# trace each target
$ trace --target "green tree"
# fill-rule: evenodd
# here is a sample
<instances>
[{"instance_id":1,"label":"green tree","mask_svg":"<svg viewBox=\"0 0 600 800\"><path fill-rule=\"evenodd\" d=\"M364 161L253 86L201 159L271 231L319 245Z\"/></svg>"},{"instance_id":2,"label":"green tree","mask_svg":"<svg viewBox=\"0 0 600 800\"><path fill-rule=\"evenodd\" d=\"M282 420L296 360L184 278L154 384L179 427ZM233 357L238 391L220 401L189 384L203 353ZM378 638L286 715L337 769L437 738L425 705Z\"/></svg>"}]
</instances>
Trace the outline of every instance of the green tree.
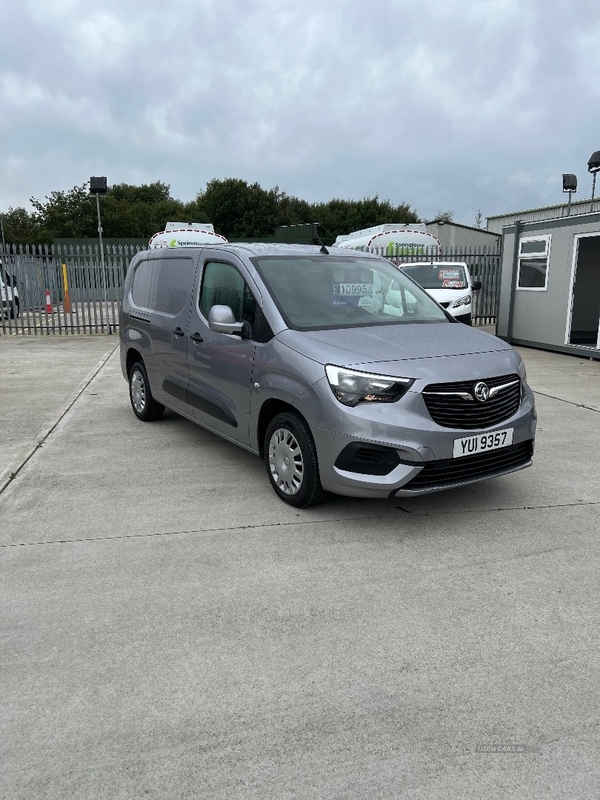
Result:
<instances>
[{"instance_id":1,"label":"green tree","mask_svg":"<svg viewBox=\"0 0 600 800\"><path fill-rule=\"evenodd\" d=\"M39 243L51 243L54 238L63 237L92 237L97 235L97 222L96 207L89 195L88 186L85 184L67 191L55 191L45 198L45 202L32 197L30 201L34 209L33 217L38 228Z\"/></svg>"},{"instance_id":2,"label":"green tree","mask_svg":"<svg viewBox=\"0 0 600 800\"><path fill-rule=\"evenodd\" d=\"M14 208L10 206L7 213L2 214L2 220L4 232L4 238L6 243L15 244L34 244L38 242L38 228L32 214L22 207Z\"/></svg>"},{"instance_id":3,"label":"green tree","mask_svg":"<svg viewBox=\"0 0 600 800\"><path fill-rule=\"evenodd\" d=\"M103 235L107 237L134 237L147 238L163 228L169 219L177 219L183 214L184 204L170 196L170 186L158 181L154 183L137 186L123 183L110 187L106 195L100 197ZM88 183L67 191L53 192L42 201L32 198L33 216L39 242L49 243L56 238L66 238L97 237L98 231L97 208L95 198L89 194Z\"/></svg>"},{"instance_id":4,"label":"green tree","mask_svg":"<svg viewBox=\"0 0 600 800\"><path fill-rule=\"evenodd\" d=\"M277 187L266 191L256 182L250 185L241 179L228 178L223 180L215 179L208 183L205 190L199 193L194 204L188 207L198 220L211 222L217 232L228 238L258 237L270 235L280 223L280 215L279 204L283 196Z\"/></svg>"},{"instance_id":5,"label":"green tree","mask_svg":"<svg viewBox=\"0 0 600 800\"><path fill-rule=\"evenodd\" d=\"M160 181L139 186L123 183L109 187L108 193L100 198L103 233L105 237L125 237L147 238L164 229L166 221L212 222L216 231L229 238L258 238L272 235L277 226L319 222L329 231L333 240L337 235L383 223L410 223L420 221L417 215L406 202L395 206L388 200L380 200L377 195L359 200L332 199L326 202L313 203L288 195L276 186L268 190L240 179L212 179L192 202L185 204L171 197L169 185ZM41 200L30 198L34 211L30 214L23 209L11 209L5 216L6 242L50 243L56 238L98 237L96 199L90 196L87 183L67 191L55 191ZM452 212L440 212L439 217L451 221Z\"/></svg>"},{"instance_id":6,"label":"green tree","mask_svg":"<svg viewBox=\"0 0 600 800\"><path fill-rule=\"evenodd\" d=\"M111 187L105 197L101 199L102 208L101 210L104 235L108 237L135 237L148 238L158 231L163 230L167 221L181 219L184 211L184 204L170 196L170 186L159 181L154 183L137 186L122 183Z\"/></svg>"},{"instance_id":7,"label":"green tree","mask_svg":"<svg viewBox=\"0 0 600 800\"><path fill-rule=\"evenodd\" d=\"M312 206L313 221L319 222L330 231L333 237L376 225L397 223L404 224L420 222L417 215L407 203L393 206L389 200L379 200L378 195L358 201L352 200L333 199L325 203L316 204Z\"/></svg>"},{"instance_id":8,"label":"green tree","mask_svg":"<svg viewBox=\"0 0 600 800\"><path fill-rule=\"evenodd\" d=\"M453 222L453 213L450 209L445 211L438 211L433 220L435 222L449 223Z\"/></svg>"}]
</instances>

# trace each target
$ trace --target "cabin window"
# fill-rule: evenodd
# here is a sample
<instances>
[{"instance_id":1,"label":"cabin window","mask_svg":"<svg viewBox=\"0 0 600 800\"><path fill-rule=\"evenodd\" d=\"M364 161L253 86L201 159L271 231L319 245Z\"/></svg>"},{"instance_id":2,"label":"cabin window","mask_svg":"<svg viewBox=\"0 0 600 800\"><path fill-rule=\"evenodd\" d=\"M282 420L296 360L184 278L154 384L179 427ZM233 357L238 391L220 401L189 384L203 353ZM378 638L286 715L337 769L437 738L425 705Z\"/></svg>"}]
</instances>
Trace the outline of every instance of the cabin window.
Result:
<instances>
[{"instance_id":1,"label":"cabin window","mask_svg":"<svg viewBox=\"0 0 600 800\"><path fill-rule=\"evenodd\" d=\"M519 246L518 269L518 279L517 286L518 290L547 291L551 236L544 236L521 238Z\"/></svg>"}]
</instances>

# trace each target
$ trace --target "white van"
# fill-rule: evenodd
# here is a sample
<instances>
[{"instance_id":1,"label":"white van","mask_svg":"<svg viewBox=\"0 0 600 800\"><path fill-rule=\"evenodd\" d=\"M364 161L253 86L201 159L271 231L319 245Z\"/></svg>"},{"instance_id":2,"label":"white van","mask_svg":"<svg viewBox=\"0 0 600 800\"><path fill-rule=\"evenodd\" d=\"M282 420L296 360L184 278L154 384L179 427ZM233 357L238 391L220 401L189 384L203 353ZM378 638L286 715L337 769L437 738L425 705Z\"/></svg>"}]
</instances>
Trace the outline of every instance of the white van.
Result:
<instances>
[{"instance_id":1,"label":"white van","mask_svg":"<svg viewBox=\"0 0 600 800\"><path fill-rule=\"evenodd\" d=\"M453 262L437 261L432 262L408 263L400 265L401 270L414 280L435 300L453 316L459 321L472 325L472 318L473 292L481 289L481 281L472 281L467 264L463 262Z\"/></svg>"},{"instance_id":2,"label":"white van","mask_svg":"<svg viewBox=\"0 0 600 800\"><path fill-rule=\"evenodd\" d=\"M379 254L389 257L399 256L423 256L436 257L441 255L441 243L434 235L428 232L424 224L409 223L411 224L384 224L360 230L355 231L347 235L338 236L333 246L363 251L373 250Z\"/></svg>"},{"instance_id":3,"label":"white van","mask_svg":"<svg viewBox=\"0 0 600 800\"><path fill-rule=\"evenodd\" d=\"M214 226L209 223L199 223L167 222L164 230L153 235L149 242L149 249L162 248L171 248L202 245L203 244L220 244L229 242L226 238L214 231Z\"/></svg>"},{"instance_id":4,"label":"white van","mask_svg":"<svg viewBox=\"0 0 600 800\"><path fill-rule=\"evenodd\" d=\"M9 274L4 266L3 262L0 259L0 306L2 314L13 319L18 318L20 311L20 304L16 280L16 276Z\"/></svg>"}]
</instances>

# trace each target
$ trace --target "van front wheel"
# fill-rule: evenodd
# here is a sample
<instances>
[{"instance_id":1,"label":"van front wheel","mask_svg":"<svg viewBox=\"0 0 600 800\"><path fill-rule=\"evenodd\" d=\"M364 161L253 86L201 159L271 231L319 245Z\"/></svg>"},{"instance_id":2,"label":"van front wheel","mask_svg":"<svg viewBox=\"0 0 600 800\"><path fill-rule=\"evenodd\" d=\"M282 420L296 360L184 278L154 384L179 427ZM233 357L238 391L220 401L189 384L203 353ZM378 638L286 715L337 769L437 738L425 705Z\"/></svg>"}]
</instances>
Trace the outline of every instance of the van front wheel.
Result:
<instances>
[{"instance_id":1,"label":"van front wheel","mask_svg":"<svg viewBox=\"0 0 600 800\"><path fill-rule=\"evenodd\" d=\"M293 413L285 412L275 416L268 426L265 436L264 449L267 472L272 486L279 497L292 506L306 508L320 503L326 496L320 481L316 449L310 429L302 417Z\"/></svg>"},{"instance_id":2,"label":"van front wheel","mask_svg":"<svg viewBox=\"0 0 600 800\"><path fill-rule=\"evenodd\" d=\"M145 367L142 362L136 362L131 367L129 371L129 390L131 405L134 412L138 419L147 422L159 420L164 415L165 407L154 399L150 387Z\"/></svg>"}]
</instances>

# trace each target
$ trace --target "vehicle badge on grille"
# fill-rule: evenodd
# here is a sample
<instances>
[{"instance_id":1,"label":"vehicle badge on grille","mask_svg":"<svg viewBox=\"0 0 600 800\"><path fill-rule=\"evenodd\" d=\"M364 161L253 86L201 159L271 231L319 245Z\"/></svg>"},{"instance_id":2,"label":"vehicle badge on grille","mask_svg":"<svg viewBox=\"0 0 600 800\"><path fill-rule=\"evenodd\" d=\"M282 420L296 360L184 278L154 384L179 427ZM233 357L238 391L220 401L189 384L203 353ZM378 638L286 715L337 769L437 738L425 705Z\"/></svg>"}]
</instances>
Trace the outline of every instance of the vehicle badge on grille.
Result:
<instances>
[{"instance_id":1,"label":"vehicle badge on grille","mask_svg":"<svg viewBox=\"0 0 600 800\"><path fill-rule=\"evenodd\" d=\"M476 383L473 390L474 397L480 402L485 402L489 399L490 395L490 390L488 386L485 382L481 381Z\"/></svg>"}]
</instances>

